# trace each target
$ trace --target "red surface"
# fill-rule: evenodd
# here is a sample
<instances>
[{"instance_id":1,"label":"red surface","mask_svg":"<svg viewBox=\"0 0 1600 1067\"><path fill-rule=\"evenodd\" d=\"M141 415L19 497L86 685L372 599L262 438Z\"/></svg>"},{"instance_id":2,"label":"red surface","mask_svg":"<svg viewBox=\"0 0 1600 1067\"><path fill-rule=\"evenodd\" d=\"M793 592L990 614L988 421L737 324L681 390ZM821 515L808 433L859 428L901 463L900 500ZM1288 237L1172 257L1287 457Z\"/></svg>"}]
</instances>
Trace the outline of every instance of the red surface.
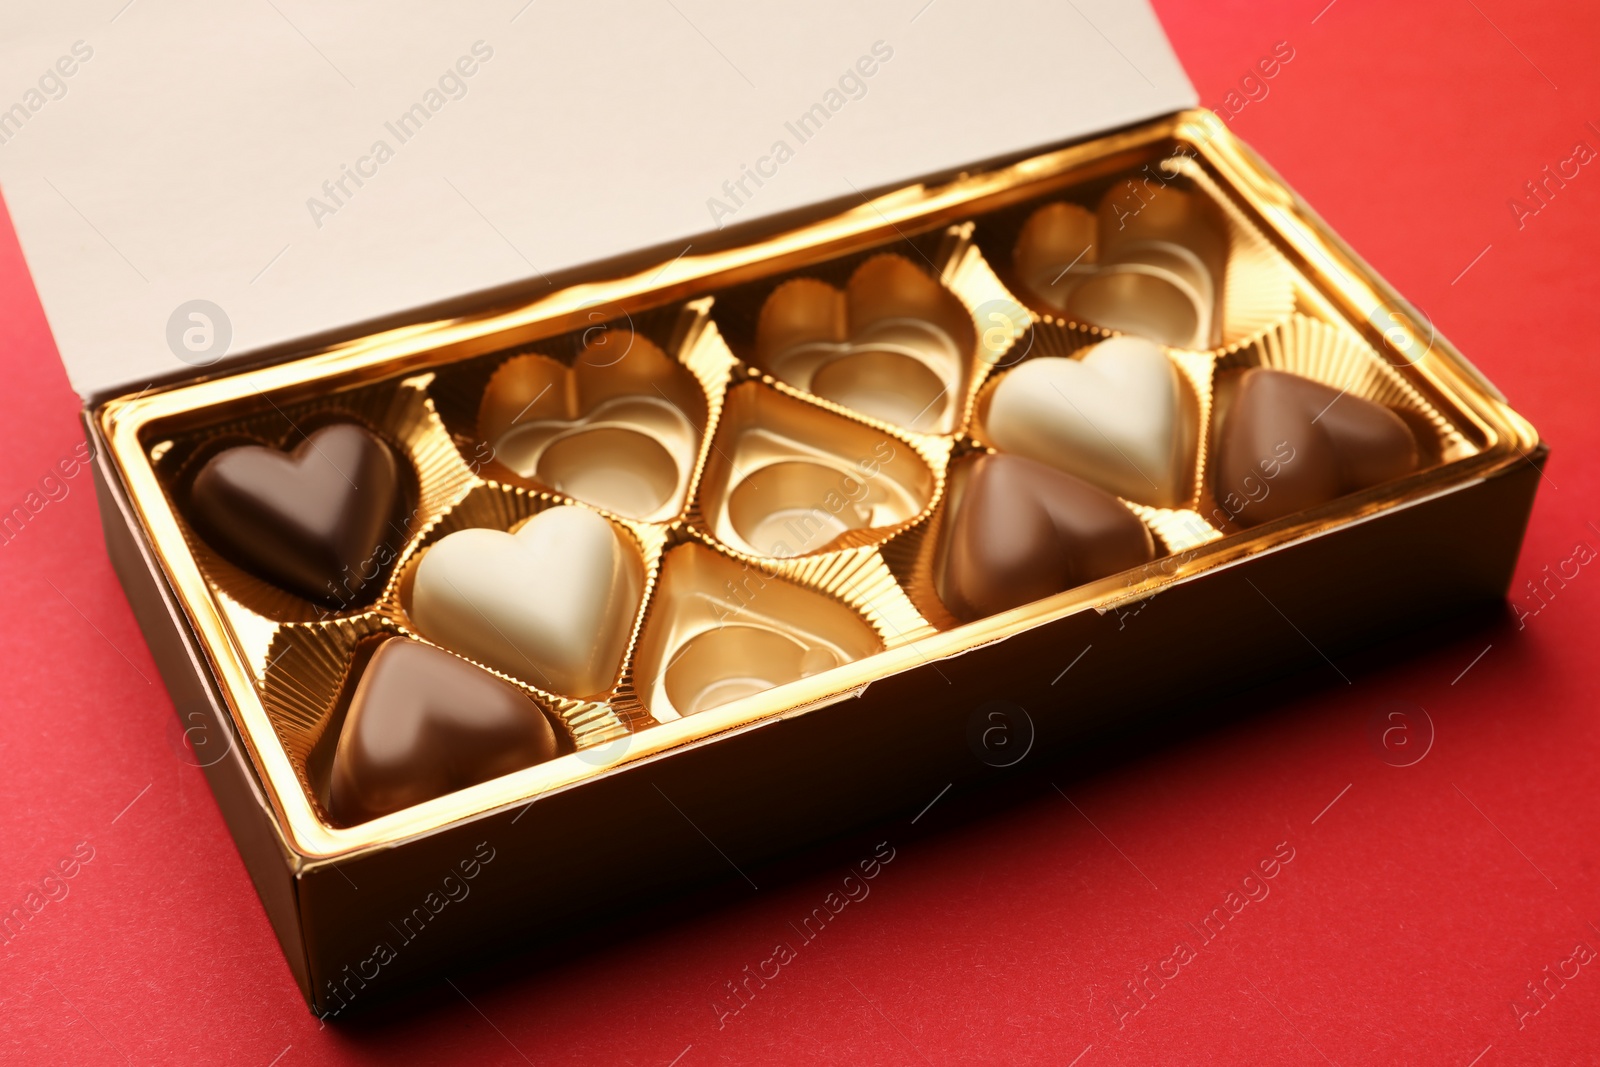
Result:
<instances>
[{"instance_id":1,"label":"red surface","mask_svg":"<svg viewBox=\"0 0 1600 1067\"><path fill-rule=\"evenodd\" d=\"M1093 749L1079 764L1037 762L1004 788L942 796L914 826L902 819L752 875L647 920L588 951L460 973L380 1015L326 1029L306 1013L201 774L177 755L175 716L106 558L87 476L78 476L0 554L0 676L6 680L0 808L0 911L9 912L83 841L94 853L0 951L0 1055L22 1063L611 1063L858 1062L1483 1064L1598 1062L1600 966L1585 966L1520 1025L1512 1004L1581 942L1600 950L1595 639L1600 577L1585 567L1534 616L1470 623L1339 663L1350 685L1329 672L1224 705L1212 723L1166 744ZM1600 539L1595 525L1595 250L1600 241L1600 167L1589 165L1520 230L1506 200L1581 139L1600 150L1599 10L1590 5L1495 0L1228 2L1157 4L1205 102L1212 106L1281 40L1295 55L1232 123L1360 250L1498 383L1555 447L1519 569L1518 585ZM73 398L9 228L0 230L0 505L19 503L80 440ZM711 989L761 962L880 840L896 852L872 886L738 1013L718 1019ZM1425 707L1437 732L1427 756L1406 769L1386 764L1368 726L1396 702ZM1283 842L1294 854L1209 944L1189 930ZM1185 939L1199 951L1146 1007L1119 1022L1112 998Z\"/></svg>"}]
</instances>

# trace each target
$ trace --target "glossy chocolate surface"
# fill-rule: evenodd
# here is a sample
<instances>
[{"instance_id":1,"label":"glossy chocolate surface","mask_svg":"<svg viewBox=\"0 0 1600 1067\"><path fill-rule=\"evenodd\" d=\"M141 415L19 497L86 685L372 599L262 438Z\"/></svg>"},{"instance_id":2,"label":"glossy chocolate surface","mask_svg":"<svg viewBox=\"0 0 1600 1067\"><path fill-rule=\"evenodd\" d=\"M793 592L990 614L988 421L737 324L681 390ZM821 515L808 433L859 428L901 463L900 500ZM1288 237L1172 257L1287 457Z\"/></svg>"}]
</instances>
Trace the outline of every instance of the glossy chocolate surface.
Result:
<instances>
[{"instance_id":1,"label":"glossy chocolate surface","mask_svg":"<svg viewBox=\"0 0 1600 1067\"><path fill-rule=\"evenodd\" d=\"M1409 426L1389 408L1294 374L1257 367L1242 373L1224 417L1217 445L1214 496L1219 512L1213 519L1248 527L1286 516L1412 472L1419 464L1418 444Z\"/></svg>"},{"instance_id":2,"label":"glossy chocolate surface","mask_svg":"<svg viewBox=\"0 0 1600 1067\"><path fill-rule=\"evenodd\" d=\"M957 473L961 493L944 531L939 593L946 607L963 623L986 617L1151 561L1157 551L1152 535L1139 518L1115 497L1075 477L1021 456L998 454L967 459Z\"/></svg>"},{"instance_id":3,"label":"glossy chocolate surface","mask_svg":"<svg viewBox=\"0 0 1600 1067\"><path fill-rule=\"evenodd\" d=\"M634 544L600 514L575 504L543 510L514 533L478 528L455 531L428 548L417 567L408 605L410 620L429 640L549 692L576 697L600 696L610 689L622 664L645 585L644 565Z\"/></svg>"},{"instance_id":4,"label":"glossy chocolate surface","mask_svg":"<svg viewBox=\"0 0 1600 1067\"><path fill-rule=\"evenodd\" d=\"M387 640L374 652L353 693L334 756L328 796L329 813L344 826L359 823L546 761L557 754L557 738L547 718L530 697L503 680L444 651L413 640L399 638Z\"/></svg>"},{"instance_id":5,"label":"glossy chocolate surface","mask_svg":"<svg viewBox=\"0 0 1600 1067\"><path fill-rule=\"evenodd\" d=\"M1073 475L1125 499L1154 507L1177 508L1189 497L1197 432L1197 409L1174 362L1153 341L1125 335L1101 341L1076 358L1046 357L1029 360L1002 375L991 395L982 428L982 437L1005 453L1024 456Z\"/></svg>"},{"instance_id":6,"label":"glossy chocolate surface","mask_svg":"<svg viewBox=\"0 0 1600 1067\"><path fill-rule=\"evenodd\" d=\"M391 448L369 430L351 423L337 423L314 431L290 453L255 444L229 448L212 457L199 472L189 489L188 514L195 527L211 546L237 565L289 591L319 603L342 607L363 599L382 578L385 563L396 554L405 537L396 532L397 546L386 554L380 553L400 497L400 466Z\"/></svg>"}]
</instances>

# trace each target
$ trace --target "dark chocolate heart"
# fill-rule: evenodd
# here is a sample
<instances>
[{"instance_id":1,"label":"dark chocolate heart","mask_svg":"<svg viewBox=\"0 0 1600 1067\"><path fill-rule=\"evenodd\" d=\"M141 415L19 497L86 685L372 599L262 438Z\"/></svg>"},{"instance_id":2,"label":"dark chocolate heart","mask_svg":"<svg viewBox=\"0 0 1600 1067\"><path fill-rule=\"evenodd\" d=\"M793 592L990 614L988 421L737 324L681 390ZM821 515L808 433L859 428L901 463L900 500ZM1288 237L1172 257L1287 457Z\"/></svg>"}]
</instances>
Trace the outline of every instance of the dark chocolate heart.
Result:
<instances>
[{"instance_id":1,"label":"dark chocolate heart","mask_svg":"<svg viewBox=\"0 0 1600 1067\"><path fill-rule=\"evenodd\" d=\"M340 608L358 601L382 579L383 570L403 545L380 552L400 494L399 465L390 447L364 427L339 422L314 431L291 453L253 444L229 448L212 457L197 474L189 491L188 514L203 538L227 559L292 593Z\"/></svg>"},{"instance_id":2,"label":"dark chocolate heart","mask_svg":"<svg viewBox=\"0 0 1600 1067\"><path fill-rule=\"evenodd\" d=\"M1419 465L1418 443L1408 424L1387 407L1288 372L1255 367L1240 376L1222 422L1214 468L1218 525L1255 526L1413 472Z\"/></svg>"},{"instance_id":3,"label":"dark chocolate heart","mask_svg":"<svg viewBox=\"0 0 1600 1067\"><path fill-rule=\"evenodd\" d=\"M964 462L956 476L962 492L945 524L939 587L940 599L957 619L967 622L995 614L1151 561L1157 552L1152 535L1140 519L1114 496L1071 475L1017 455L983 455Z\"/></svg>"},{"instance_id":4,"label":"dark chocolate heart","mask_svg":"<svg viewBox=\"0 0 1600 1067\"><path fill-rule=\"evenodd\" d=\"M547 718L531 698L502 679L433 646L402 638L391 638L378 647L363 672L352 697L333 758L328 797L329 813L343 825L354 825L542 762L557 754L557 738Z\"/></svg>"}]
</instances>

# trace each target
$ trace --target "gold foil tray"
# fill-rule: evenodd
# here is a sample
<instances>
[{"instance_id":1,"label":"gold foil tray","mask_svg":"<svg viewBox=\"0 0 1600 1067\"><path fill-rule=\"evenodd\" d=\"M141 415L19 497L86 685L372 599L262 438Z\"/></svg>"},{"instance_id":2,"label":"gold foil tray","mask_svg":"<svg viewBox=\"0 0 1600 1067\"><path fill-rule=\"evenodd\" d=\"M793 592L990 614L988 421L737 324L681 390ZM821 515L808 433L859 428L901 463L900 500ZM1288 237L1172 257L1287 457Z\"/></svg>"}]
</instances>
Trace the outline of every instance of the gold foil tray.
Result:
<instances>
[{"instance_id":1,"label":"gold foil tray","mask_svg":"<svg viewBox=\"0 0 1600 1067\"><path fill-rule=\"evenodd\" d=\"M1394 294L1372 288L1334 243L1230 139L1197 113L935 186L913 188L791 231L618 278L579 285L510 309L372 336L292 361L108 404L99 416L161 562L208 650L259 771L296 847L313 858L380 846L780 716L846 697L889 673L914 669L1067 613L1149 594L1164 582L1415 497L1537 441L1442 340L1418 360L1395 359L1374 323L1410 319ZM562 725L564 752L549 762L352 828L330 825L321 796L329 749L351 685L376 640L425 640L408 613L416 566L434 544L468 527L508 531L555 506L600 512L637 551L646 578L623 661L608 692L582 701L502 672ZM1185 287L1202 295L1161 320L1191 341L1163 348L1182 382L1188 457L1176 507L1123 502L1152 531L1161 557L1145 568L963 626L940 603L935 583L952 460L993 448L984 420L998 382L1042 357L1078 358L1117 329L1077 312L1125 300L1159 302ZM240 440L280 446L313 421L352 419L379 433L406 462L409 498L379 595L334 611L302 601L226 563L183 520L185 478L214 450ZM1211 447L1233 375L1255 365L1290 371L1398 410L1422 440L1424 470L1309 513L1230 537L1212 520ZM1058 279L1104 286L1087 301L1055 292ZM1126 194L1145 204L1129 217L1117 208Z\"/></svg>"}]
</instances>

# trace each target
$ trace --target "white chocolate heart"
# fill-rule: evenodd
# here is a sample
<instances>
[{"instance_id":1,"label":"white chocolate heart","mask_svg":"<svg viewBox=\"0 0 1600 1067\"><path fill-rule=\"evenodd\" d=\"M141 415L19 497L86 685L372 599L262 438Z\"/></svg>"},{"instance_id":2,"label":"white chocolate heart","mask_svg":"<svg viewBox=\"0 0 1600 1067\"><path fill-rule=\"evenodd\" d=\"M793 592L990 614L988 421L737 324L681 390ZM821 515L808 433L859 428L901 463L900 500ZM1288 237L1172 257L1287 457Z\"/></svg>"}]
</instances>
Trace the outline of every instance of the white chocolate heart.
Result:
<instances>
[{"instance_id":1,"label":"white chocolate heart","mask_svg":"<svg viewBox=\"0 0 1600 1067\"><path fill-rule=\"evenodd\" d=\"M1132 501L1159 507L1176 507L1186 498L1196 434L1193 407L1184 392L1178 370L1156 344L1139 338L1118 336L1098 344L1080 359L1042 357L1019 365L1000 380L990 396L984 420L984 437L997 448L1049 464Z\"/></svg>"},{"instance_id":2,"label":"white chocolate heart","mask_svg":"<svg viewBox=\"0 0 1600 1067\"><path fill-rule=\"evenodd\" d=\"M428 549L418 565L408 608L417 629L431 641L561 696L588 697L607 692L618 672L642 595L644 574L640 555L604 517L578 506L559 506L536 515L514 534L484 528L453 532Z\"/></svg>"}]
</instances>

